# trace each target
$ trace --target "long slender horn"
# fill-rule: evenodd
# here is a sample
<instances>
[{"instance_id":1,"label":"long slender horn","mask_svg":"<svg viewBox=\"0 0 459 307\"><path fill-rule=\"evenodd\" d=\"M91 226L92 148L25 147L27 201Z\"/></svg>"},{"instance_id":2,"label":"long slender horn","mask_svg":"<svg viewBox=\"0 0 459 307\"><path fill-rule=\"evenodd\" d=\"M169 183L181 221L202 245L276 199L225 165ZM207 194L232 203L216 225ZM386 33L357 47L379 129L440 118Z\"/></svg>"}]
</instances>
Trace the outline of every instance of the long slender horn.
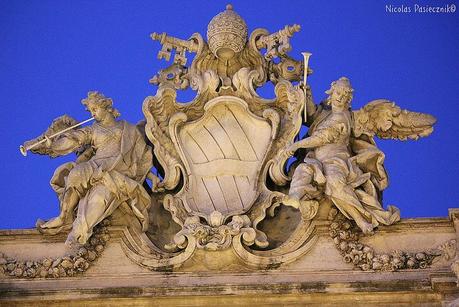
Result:
<instances>
[{"instance_id":1,"label":"long slender horn","mask_svg":"<svg viewBox=\"0 0 459 307\"><path fill-rule=\"evenodd\" d=\"M306 52L302 52L302 54L304 58L304 73L303 84L303 88L305 99L306 99L306 86L307 82L308 64L309 58L312 54L313 53ZM307 110L306 105L305 103L304 110L304 120L308 119L307 118ZM306 104L306 100L305 101Z\"/></svg>"},{"instance_id":2,"label":"long slender horn","mask_svg":"<svg viewBox=\"0 0 459 307\"><path fill-rule=\"evenodd\" d=\"M28 146L20 145L19 149L21 153L23 156L27 156L27 151L28 151L41 144L47 141L47 139L51 139L59 135L75 128L93 120L94 120L94 117L92 117L88 119L69 127L61 131L55 133L47 137L47 136L42 140L38 142Z\"/></svg>"}]
</instances>

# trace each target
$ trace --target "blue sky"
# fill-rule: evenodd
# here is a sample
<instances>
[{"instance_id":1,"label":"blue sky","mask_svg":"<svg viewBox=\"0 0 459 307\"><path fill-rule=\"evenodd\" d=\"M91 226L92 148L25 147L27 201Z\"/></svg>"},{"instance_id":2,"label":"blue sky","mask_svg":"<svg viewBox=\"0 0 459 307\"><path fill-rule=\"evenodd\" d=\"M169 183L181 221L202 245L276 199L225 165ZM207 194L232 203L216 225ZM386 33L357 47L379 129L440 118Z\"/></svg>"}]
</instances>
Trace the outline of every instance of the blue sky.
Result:
<instances>
[{"instance_id":1,"label":"blue sky","mask_svg":"<svg viewBox=\"0 0 459 307\"><path fill-rule=\"evenodd\" d=\"M207 25L213 16L222 11L227 3L223 1L58 1L16 1L0 1L0 94L3 110L0 114L2 210L0 228L32 228L37 218L47 219L58 214L58 201L49 184L54 169L66 161L72 160L74 156L52 159L45 156L30 155L24 159L17 149L21 143L42 133L55 118L66 113L81 121L89 117L80 102L90 90L98 90L113 98L124 119L134 123L142 119L141 105L146 96L155 94L156 88L147 82L159 70L169 64L155 58L161 46L149 38L151 32L163 32L185 39L195 32L205 35ZM342 76L349 77L355 89L353 106L358 109L373 99L386 98L394 101L403 108L432 114L439 119L432 136L415 142L377 141L385 152L390 184L384 195L384 203L399 206L403 217L447 216L447 208L457 207L459 198L458 128L459 94L459 13L416 13L413 1L329 1L325 4L317 1L232 1L234 8L246 21L250 31L262 27L274 32L289 24L299 23L303 29L292 38L293 51L289 54L300 60L302 51L311 51L310 65L315 72L308 79L317 102L323 98L330 82ZM411 13L390 13L385 5L411 7ZM457 4L456 1L418 1L419 5ZM178 94L183 102L191 99L190 93ZM268 87L263 94L272 98L272 87Z\"/></svg>"}]
</instances>

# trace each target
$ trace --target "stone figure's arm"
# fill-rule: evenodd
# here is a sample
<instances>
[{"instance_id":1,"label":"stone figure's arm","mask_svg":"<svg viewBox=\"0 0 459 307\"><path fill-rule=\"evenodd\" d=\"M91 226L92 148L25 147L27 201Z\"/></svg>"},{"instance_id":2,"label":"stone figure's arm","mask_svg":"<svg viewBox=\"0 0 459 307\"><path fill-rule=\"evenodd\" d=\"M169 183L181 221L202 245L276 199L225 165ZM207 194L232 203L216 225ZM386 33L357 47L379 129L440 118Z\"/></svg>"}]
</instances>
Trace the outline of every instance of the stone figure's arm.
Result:
<instances>
[{"instance_id":1,"label":"stone figure's arm","mask_svg":"<svg viewBox=\"0 0 459 307\"><path fill-rule=\"evenodd\" d=\"M66 155L80 148L85 145L91 144L92 140L92 129L93 128L89 127L82 128L70 131L63 134L57 138L49 141L51 142L46 145L52 150L52 156L59 156Z\"/></svg>"},{"instance_id":2,"label":"stone figure's arm","mask_svg":"<svg viewBox=\"0 0 459 307\"><path fill-rule=\"evenodd\" d=\"M327 104L326 100L319 102L321 103L315 104L314 101L311 89L309 85L307 85L306 88L305 109L306 107L306 117L304 120L304 124L309 128L312 124L314 122L324 109L324 108Z\"/></svg>"},{"instance_id":3,"label":"stone figure's arm","mask_svg":"<svg viewBox=\"0 0 459 307\"><path fill-rule=\"evenodd\" d=\"M288 150L291 154L292 153L301 148L308 149L316 148L324 145L336 143L341 135L346 133L346 127L345 123L341 122L337 122L332 125L330 125L321 129L314 131L312 135L306 138L291 145Z\"/></svg>"},{"instance_id":4,"label":"stone figure's arm","mask_svg":"<svg viewBox=\"0 0 459 307\"><path fill-rule=\"evenodd\" d=\"M292 153L301 148L308 149L319 147L325 145L324 139L318 136L313 135L311 136L306 138L293 144L290 146L288 151Z\"/></svg>"},{"instance_id":5,"label":"stone figure's arm","mask_svg":"<svg viewBox=\"0 0 459 307\"><path fill-rule=\"evenodd\" d=\"M309 85L307 85L306 87L306 91L305 104L306 112L305 125L309 127L317 116L318 107L314 102L311 89Z\"/></svg>"}]
</instances>

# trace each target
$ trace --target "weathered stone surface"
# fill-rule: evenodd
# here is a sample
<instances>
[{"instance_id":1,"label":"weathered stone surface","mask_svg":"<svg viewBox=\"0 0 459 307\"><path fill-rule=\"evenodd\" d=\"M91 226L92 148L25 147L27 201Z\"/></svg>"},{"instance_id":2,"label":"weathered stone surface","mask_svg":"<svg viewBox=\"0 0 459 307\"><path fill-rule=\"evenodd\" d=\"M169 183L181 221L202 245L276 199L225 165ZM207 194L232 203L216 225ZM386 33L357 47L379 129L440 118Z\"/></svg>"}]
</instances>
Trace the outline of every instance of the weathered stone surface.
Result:
<instances>
[{"instance_id":1,"label":"weathered stone surface","mask_svg":"<svg viewBox=\"0 0 459 307\"><path fill-rule=\"evenodd\" d=\"M306 80L312 72L308 66L310 53L303 51L304 61L297 61L286 54L291 50L290 39L301 28L294 24L271 34L266 29L256 29L250 35L243 19L229 6L208 25L208 42L197 32L188 41L155 32L150 36L163 46L157 57L169 61L174 49L173 64L161 71L149 81L158 86L157 95L145 98L142 109L146 119L135 126L115 119L119 115L111 100L96 92L90 92L83 102L97 123L83 128L67 115L57 118L43 135L24 144L20 150L53 156L77 152L79 158L56 169L51 184L59 197L61 212L54 220L37 222L37 230L0 231L0 304L15 305L153 305L280 305L328 304L359 305L454 304L459 295L457 284L459 261L457 257L459 226L457 210L450 210L450 218L401 220L398 208L382 205L382 193L388 185L383 153L374 142L374 137L404 140L429 136L436 120L431 115L403 110L387 99L375 100L356 111L351 109L353 90L349 79L342 77L331 83L326 101L316 104ZM177 92L189 87L197 91L196 97L188 103L176 102ZM263 99L255 90L269 82L275 85L275 99ZM196 53L193 63L187 67L186 51ZM298 140L301 127L308 127L308 137Z\"/></svg>"},{"instance_id":2,"label":"weathered stone surface","mask_svg":"<svg viewBox=\"0 0 459 307\"><path fill-rule=\"evenodd\" d=\"M396 303L400 305L411 303L426 303L439 306L444 301L450 301L459 295L455 276L450 267L452 260L442 256L428 268L395 272L365 272L345 262L328 234L329 222L324 222L316 228L319 238L309 252L293 263L266 270L258 270L248 267L230 250L208 252L198 249L181 268L166 270L159 272L140 267L124 255L123 228L112 226L108 229L112 235L104 251L83 275L61 278L55 277L28 279L5 276L0 277L0 303L9 305L16 304L26 305L40 301L44 304L64 305L82 303L89 305L105 305L128 302L134 306L142 306L152 304L172 304L188 306L207 304L237 305L320 304L345 304L352 301L364 305ZM387 252L397 248L413 252L429 250L434 246L457 238L453 222L445 218L403 220L395 226L382 227L374 236L365 237L365 243L378 252ZM27 259L31 254L31 249L40 246L56 256L61 256L70 250L57 237L44 237L36 231L19 231L1 231L0 236L0 251L6 255L11 255L18 259Z\"/></svg>"}]
</instances>

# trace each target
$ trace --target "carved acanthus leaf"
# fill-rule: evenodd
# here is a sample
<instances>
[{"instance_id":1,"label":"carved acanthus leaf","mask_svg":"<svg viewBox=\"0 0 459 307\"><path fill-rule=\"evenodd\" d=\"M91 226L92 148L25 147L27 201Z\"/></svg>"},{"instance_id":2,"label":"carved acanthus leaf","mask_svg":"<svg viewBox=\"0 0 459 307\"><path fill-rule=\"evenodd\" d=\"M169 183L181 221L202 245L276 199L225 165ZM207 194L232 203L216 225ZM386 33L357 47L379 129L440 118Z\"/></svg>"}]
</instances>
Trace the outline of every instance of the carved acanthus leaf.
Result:
<instances>
[{"instance_id":1,"label":"carved acanthus leaf","mask_svg":"<svg viewBox=\"0 0 459 307\"><path fill-rule=\"evenodd\" d=\"M236 89L238 94L239 94L240 98L249 100L253 98L258 96L254 88L254 80L259 79L260 75L257 70L251 70L248 68L242 68L233 76L232 80L233 84Z\"/></svg>"},{"instance_id":2,"label":"carved acanthus leaf","mask_svg":"<svg viewBox=\"0 0 459 307\"><path fill-rule=\"evenodd\" d=\"M143 104L143 112L147 120L146 129L146 135L154 146L154 153L160 164L164 170L164 180L160 182L158 188L160 189L164 188L170 190L175 188L179 182L180 178L180 174L179 170L181 165L179 156L169 135L168 128L169 118L177 111L176 98L176 91L170 87L163 86L158 91L156 96L146 98Z\"/></svg>"},{"instance_id":3,"label":"carved acanthus leaf","mask_svg":"<svg viewBox=\"0 0 459 307\"><path fill-rule=\"evenodd\" d=\"M192 89L197 91L197 98L201 101L207 101L211 96L212 98L217 96L216 92L220 82L220 79L216 72L212 70L208 70L200 74L193 74L191 78L191 85L190 83Z\"/></svg>"},{"instance_id":4,"label":"carved acanthus leaf","mask_svg":"<svg viewBox=\"0 0 459 307\"><path fill-rule=\"evenodd\" d=\"M254 229L250 227L251 222L247 216L243 215L239 216L240 215L233 216L231 221L227 224L223 224L223 216L219 211L214 211L215 219L220 222L208 225L202 224L198 216L192 216L186 219L182 230L174 236L174 243L167 247L173 247L184 248L186 245L186 237L191 236L195 238L197 247L201 249L210 250L220 250L228 248L231 244L234 236L241 234L245 244L250 246L254 243L256 235Z\"/></svg>"},{"instance_id":5,"label":"carved acanthus leaf","mask_svg":"<svg viewBox=\"0 0 459 307\"><path fill-rule=\"evenodd\" d=\"M164 208L170 212L171 212L172 217L175 222L180 225L183 226L186 219L190 216L185 209L180 199L169 194L164 196L163 204Z\"/></svg>"},{"instance_id":6,"label":"carved acanthus leaf","mask_svg":"<svg viewBox=\"0 0 459 307\"><path fill-rule=\"evenodd\" d=\"M304 107L304 95L301 89L293 86L290 82L282 80L277 84L275 90L277 98L276 99L276 104L280 109L287 110L283 115L281 128L278 133L277 142L274 142L271 151L274 155L272 161L267 163L271 163L269 171L271 177L276 184L281 186L286 184L289 179L285 171L284 167L287 161L290 156L287 150L288 146L294 142L294 139L301 129L302 119L301 115Z\"/></svg>"}]
</instances>

